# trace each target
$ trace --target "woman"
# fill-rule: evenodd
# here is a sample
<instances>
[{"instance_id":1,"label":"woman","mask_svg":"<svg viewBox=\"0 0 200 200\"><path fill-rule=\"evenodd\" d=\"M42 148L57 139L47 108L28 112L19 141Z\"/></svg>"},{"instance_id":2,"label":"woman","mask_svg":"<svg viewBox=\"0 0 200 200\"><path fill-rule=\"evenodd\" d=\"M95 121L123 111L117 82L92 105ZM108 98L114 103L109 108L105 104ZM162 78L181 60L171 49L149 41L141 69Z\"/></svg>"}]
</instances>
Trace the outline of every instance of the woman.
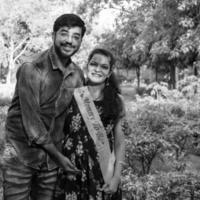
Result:
<instances>
[{"instance_id":1,"label":"woman","mask_svg":"<svg viewBox=\"0 0 200 200\"><path fill-rule=\"evenodd\" d=\"M124 158L124 137L122 129L122 124L125 113L123 103L120 95L120 91L113 72L114 59L112 54L107 50L98 48L93 50L89 56L87 67L87 79L86 84L104 127L111 152L114 151L115 155L114 173L109 182L105 183L98 158L98 153L94 141L91 136L78 106L75 98L72 99L72 102L69 108L65 124L64 131L66 137L63 146L63 154L68 157L75 166L81 171L81 175L77 175L76 177L69 177L63 176L64 178L60 179L60 186L65 192L65 198L63 195L63 199L84 200L99 200L120 199L120 192L119 187L122 165Z\"/></svg>"}]
</instances>

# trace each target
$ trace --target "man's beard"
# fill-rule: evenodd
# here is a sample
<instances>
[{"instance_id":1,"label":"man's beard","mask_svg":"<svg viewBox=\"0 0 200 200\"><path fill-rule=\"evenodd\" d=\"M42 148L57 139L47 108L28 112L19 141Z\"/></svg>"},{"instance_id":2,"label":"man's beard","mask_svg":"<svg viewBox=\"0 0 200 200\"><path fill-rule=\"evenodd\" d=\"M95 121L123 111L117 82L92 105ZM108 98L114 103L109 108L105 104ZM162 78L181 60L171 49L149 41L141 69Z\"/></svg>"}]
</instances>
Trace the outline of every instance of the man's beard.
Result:
<instances>
[{"instance_id":1,"label":"man's beard","mask_svg":"<svg viewBox=\"0 0 200 200\"><path fill-rule=\"evenodd\" d=\"M60 49L61 48L54 43L54 47L56 52L59 58L60 56L61 59L65 59L69 58L74 55L77 51L78 50L73 51L70 55L64 55ZM61 46L64 46L64 44L61 44ZM73 45L69 44L67 44L71 46Z\"/></svg>"}]
</instances>

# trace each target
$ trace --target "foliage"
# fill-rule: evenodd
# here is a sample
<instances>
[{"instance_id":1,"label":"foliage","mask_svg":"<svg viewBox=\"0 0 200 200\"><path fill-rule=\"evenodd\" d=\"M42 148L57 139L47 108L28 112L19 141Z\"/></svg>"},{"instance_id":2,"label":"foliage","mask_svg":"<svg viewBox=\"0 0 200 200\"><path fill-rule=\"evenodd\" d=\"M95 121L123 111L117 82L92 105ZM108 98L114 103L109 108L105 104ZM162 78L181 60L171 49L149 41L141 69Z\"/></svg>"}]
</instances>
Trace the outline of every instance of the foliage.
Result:
<instances>
[{"instance_id":1,"label":"foliage","mask_svg":"<svg viewBox=\"0 0 200 200\"><path fill-rule=\"evenodd\" d=\"M197 98L199 97L200 89L199 91L200 85L200 80L195 76L188 76L186 77L180 81L179 80L178 89L186 98L190 99L193 98Z\"/></svg>"},{"instance_id":2,"label":"foliage","mask_svg":"<svg viewBox=\"0 0 200 200\"><path fill-rule=\"evenodd\" d=\"M181 69L191 66L195 68L198 67L199 57L199 34L199 22L200 17L199 13L200 7L200 2L196 0L191 1L185 0L164 0L144 1L136 0L132 1L124 0L114 1L116 0L104 1L100 0L95 2L87 1L82 4L82 13L87 13L90 19L91 20L103 10L109 8L117 11L115 29L98 37L100 38L99 42L108 47L113 51L117 58L118 62L118 67L127 68L135 68L136 70L139 85L140 78L140 67L145 64L149 67L160 69L164 67L165 73L169 73L171 83L175 88L176 77L175 75L177 67Z\"/></svg>"},{"instance_id":3,"label":"foliage","mask_svg":"<svg viewBox=\"0 0 200 200\"><path fill-rule=\"evenodd\" d=\"M123 187L125 199L144 199L161 200L200 199L200 183L198 174L196 174L197 169L192 167L196 161L189 158L188 155L196 155L198 158L200 154L200 125L200 114L199 99L186 96L180 88L178 99L176 94L179 90L170 91L164 84L160 85L154 84L149 87L153 90L158 91L159 97L157 99L155 95L140 97L138 95L135 102L128 103L128 110L127 117L129 125L129 130L126 134L126 165L124 166L123 177ZM186 80L179 84L181 88L193 86L197 81L197 79L193 77L188 77ZM198 90L196 95L199 95ZM195 164L199 167L198 163Z\"/></svg>"},{"instance_id":4,"label":"foliage","mask_svg":"<svg viewBox=\"0 0 200 200\"><path fill-rule=\"evenodd\" d=\"M24 60L25 56L29 56L30 54L44 50L50 46L51 42L51 38L53 23L56 18L61 14L66 13L75 12L79 1L74 1L70 0L66 1L58 0L59 1L51 0L31 0L24 2L24 0L18 0L14 1L8 0L2 0L0 8L1 15L0 24L1 29L0 34L0 67L4 69L6 68L8 72L7 79L8 82L12 81L13 77L11 75L16 72L16 67ZM9 11L12 6L12 12Z\"/></svg>"},{"instance_id":5,"label":"foliage","mask_svg":"<svg viewBox=\"0 0 200 200\"><path fill-rule=\"evenodd\" d=\"M151 200L189 200L191 199L196 200L200 198L200 183L199 178L200 178L198 174L186 173L179 173L175 172L165 173L161 173L153 175L147 175L142 177L138 177L134 175L129 172L129 173L125 174L125 176L123 180L124 182L123 181L125 190L126 188L126 193L124 193L125 199L130 200L132 199L137 200L146 200L144 199Z\"/></svg>"}]
</instances>

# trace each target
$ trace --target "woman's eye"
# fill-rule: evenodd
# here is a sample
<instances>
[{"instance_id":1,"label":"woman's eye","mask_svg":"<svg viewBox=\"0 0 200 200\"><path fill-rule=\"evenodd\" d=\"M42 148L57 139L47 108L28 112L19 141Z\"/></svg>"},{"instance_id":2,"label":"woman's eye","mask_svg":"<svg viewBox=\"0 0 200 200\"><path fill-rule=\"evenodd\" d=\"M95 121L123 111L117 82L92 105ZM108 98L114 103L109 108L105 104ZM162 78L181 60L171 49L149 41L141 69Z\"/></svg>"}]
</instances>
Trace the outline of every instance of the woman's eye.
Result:
<instances>
[{"instance_id":1,"label":"woman's eye","mask_svg":"<svg viewBox=\"0 0 200 200\"><path fill-rule=\"evenodd\" d=\"M90 65L94 66L98 66L98 64L94 62L91 62Z\"/></svg>"},{"instance_id":2,"label":"woman's eye","mask_svg":"<svg viewBox=\"0 0 200 200\"><path fill-rule=\"evenodd\" d=\"M109 66L105 65L102 65L101 68L106 70L109 69Z\"/></svg>"}]
</instances>

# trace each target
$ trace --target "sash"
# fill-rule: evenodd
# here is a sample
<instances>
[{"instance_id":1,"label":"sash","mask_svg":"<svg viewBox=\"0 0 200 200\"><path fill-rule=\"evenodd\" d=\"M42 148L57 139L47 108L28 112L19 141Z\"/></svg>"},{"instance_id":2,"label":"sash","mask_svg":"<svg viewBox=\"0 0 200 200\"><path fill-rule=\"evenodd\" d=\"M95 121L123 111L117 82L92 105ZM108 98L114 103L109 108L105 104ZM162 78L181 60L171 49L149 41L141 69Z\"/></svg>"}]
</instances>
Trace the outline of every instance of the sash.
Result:
<instances>
[{"instance_id":1,"label":"sash","mask_svg":"<svg viewBox=\"0 0 200 200\"><path fill-rule=\"evenodd\" d=\"M76 88L74 91L74 96L82 116L87 128L89 133L95 144L98 155L98 159L103 177L105 183L109 183L113 175L114 170L115 158L114 152L115 151L111 152L106 132L99 115L94 103L89 92L87 87L79 87L81 88Z\"/></svg>"}]
</instances>

